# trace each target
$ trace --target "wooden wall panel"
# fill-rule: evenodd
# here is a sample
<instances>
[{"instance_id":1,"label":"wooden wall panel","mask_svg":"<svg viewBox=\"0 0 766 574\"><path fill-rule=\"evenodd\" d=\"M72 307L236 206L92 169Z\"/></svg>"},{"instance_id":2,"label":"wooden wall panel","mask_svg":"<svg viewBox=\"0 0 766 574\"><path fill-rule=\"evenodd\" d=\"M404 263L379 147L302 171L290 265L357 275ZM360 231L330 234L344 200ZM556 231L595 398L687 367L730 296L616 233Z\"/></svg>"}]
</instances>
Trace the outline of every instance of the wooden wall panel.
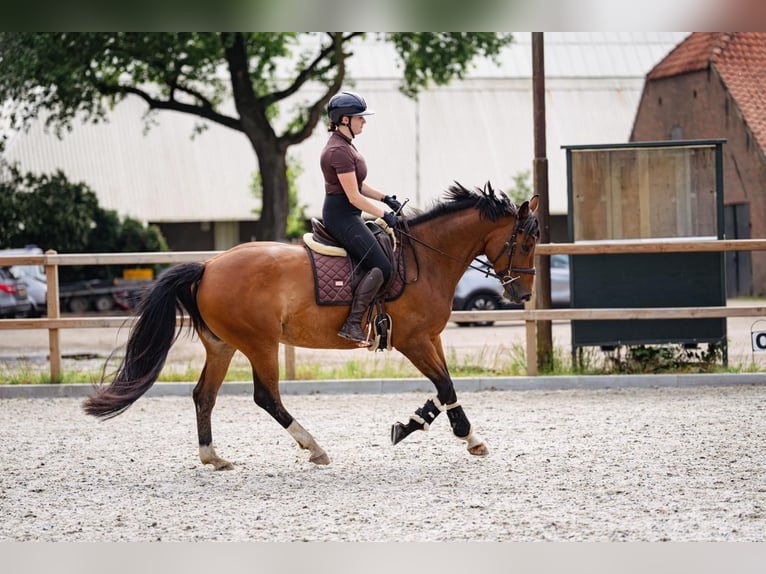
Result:
<instances>
[{"instance_id":1,"label":"wooden wall panel","mask_svg":"<svg viewBox=\"0 0 766 574\"><path fill-rule=\"evenodd\" d=\"M641 239L716 236L715 151L713 147L689 148L629 148L578 150L572 152L572 178L574 241L613 239Z\"/></svg>"}]
</instances>

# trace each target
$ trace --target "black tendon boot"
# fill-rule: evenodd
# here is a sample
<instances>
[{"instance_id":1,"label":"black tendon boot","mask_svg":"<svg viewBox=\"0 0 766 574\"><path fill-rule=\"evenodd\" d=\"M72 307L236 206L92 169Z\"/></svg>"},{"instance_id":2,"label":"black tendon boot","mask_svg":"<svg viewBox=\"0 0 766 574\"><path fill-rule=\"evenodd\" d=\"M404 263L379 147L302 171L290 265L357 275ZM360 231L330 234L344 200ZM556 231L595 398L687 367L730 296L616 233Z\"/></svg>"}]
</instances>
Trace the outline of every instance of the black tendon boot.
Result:
<instances>
[{"instance_id":1,"label":"black tendon boot","mask_svg":"<svg viewBox=\"0 0 766 574\"><path fill-rule=\"evenodd\" d=\"M380 268L373 268L361 279L355 291L351 305L350 312L345 322L338 333L339 336L356 342L363 346L369 346L370 343L362 330L361 325L362 316L371 304L374 298L382 286L384 278Z\"/></svg>"}]
</instances>

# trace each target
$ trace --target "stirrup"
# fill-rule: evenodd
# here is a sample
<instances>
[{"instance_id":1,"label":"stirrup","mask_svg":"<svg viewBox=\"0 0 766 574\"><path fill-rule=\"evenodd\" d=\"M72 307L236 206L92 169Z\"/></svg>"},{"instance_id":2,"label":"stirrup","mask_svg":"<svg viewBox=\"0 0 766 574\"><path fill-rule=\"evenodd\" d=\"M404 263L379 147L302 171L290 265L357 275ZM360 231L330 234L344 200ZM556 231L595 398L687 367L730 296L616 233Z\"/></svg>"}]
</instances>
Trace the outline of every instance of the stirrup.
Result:
<instances>
[{"instance_id":1,"label":"stirrup","mask_svg":"<svg viewBox=\"0 0 766 574\"><path fill-rule=\"evenodd\" d=\"M373 341L368 350L373 351L390 351L392 348L392 321L389 313L379 313L370 324L372 328Z\"/></svg>"}]
</instances>

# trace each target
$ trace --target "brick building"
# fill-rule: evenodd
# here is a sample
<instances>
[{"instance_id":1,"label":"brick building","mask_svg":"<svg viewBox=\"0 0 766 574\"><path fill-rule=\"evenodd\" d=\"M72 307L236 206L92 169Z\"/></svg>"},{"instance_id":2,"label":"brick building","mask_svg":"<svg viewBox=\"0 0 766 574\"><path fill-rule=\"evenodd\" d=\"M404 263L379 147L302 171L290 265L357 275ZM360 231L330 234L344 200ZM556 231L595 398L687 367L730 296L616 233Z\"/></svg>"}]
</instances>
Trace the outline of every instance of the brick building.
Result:
<instances>
[{"instance_id":1,"label":"brick building","mask_svg":"<svg viewBox=\"0 0 766 574\"><path fill-rule=\"evenodd\" d=\"M724 208L726 239L766 238L766 90L766 33L748 32L726 33L692 33L651 70L647 76L631 135L631 141L659 141L663 140L725 138L724 153ZM766 252L727 253L727 290L729 296L749 295L766 296Z\"/></svg>"}]
</instances>

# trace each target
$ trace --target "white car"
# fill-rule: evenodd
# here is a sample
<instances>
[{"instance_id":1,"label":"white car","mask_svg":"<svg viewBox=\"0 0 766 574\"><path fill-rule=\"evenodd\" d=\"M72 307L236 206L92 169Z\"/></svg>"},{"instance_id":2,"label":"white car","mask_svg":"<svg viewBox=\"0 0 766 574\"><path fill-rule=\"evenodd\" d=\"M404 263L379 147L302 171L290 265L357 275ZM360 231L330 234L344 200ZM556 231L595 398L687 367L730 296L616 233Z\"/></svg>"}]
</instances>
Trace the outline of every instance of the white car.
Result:
<instances>
[{"instance_id":1,"label":"white car","mask_svg":"<svg viewBox=\"0 0 766 574\"><path fill-rule=\"evenodd\" d=\"M487 276L485 272L469 267L458 283L454 296L452 309L470 311L523 308L523 305L511 303L504 296L503 289L498 279L492 276ZM566 307L570 305L569 266L569 256L561 254L555 254L550 257L551 285L551 302L553 307ZM461 326L491 326L494 321L478 321L476 322L457 322ZM492 271L486 259L482 257L479 262L473 264Z\"/></svg>"}]
</instances>

